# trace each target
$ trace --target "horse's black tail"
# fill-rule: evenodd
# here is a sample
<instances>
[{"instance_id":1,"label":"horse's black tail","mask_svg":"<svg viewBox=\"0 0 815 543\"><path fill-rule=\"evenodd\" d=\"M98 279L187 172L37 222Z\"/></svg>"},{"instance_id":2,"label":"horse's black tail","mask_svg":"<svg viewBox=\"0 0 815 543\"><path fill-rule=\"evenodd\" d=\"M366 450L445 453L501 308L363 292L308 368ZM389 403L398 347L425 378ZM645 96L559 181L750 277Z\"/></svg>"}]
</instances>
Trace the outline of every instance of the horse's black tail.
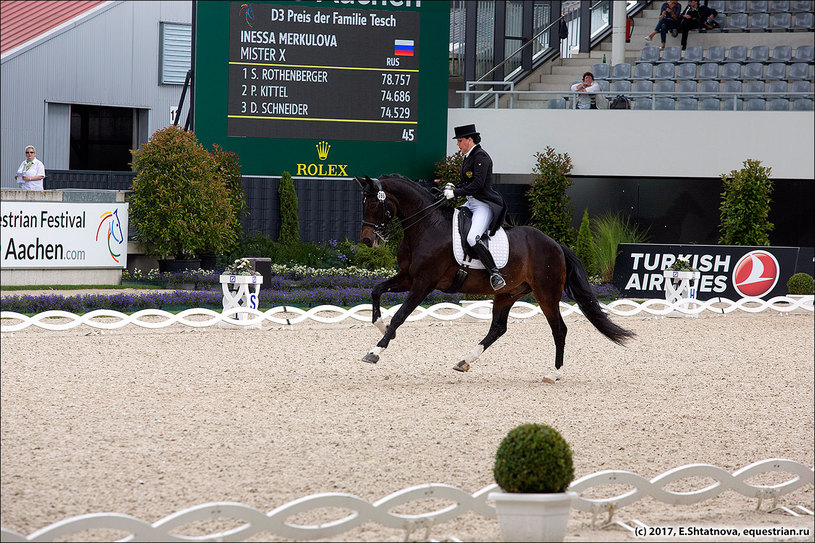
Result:
<instances>
[{"instance_id":1,"label":"horse's black tail","mask_svg":"<svg viewBox=\"0 0 815 543\"><path fill-rule=\"evenodd\" d=\"M616 343L622 344L636 334L619 326L612 322L603 311L590 286L582 263L575 253L565 246L561 245L566 264L566 277L565 290L567 295L576 301L583 314L601 333Z\"/></svg>"}]
</instances>

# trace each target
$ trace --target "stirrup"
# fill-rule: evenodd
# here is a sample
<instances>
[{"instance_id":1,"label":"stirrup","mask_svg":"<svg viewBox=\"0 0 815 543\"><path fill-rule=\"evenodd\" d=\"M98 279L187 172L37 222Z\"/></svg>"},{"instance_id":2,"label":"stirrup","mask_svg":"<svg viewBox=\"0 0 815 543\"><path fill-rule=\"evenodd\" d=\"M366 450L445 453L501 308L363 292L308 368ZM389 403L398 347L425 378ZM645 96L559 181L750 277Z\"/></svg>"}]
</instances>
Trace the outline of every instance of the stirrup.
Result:
<instances>
[{"instance_id":1,"label":"stirrup","mask_svg":"<svg viewBox=\"0 0 815 543\"><path fill-rule=\"evenodd\" d=\"M490 277L490 283L492 287L495 291L499 290L504 287L506 283L503 277L498 273L493 273Z\"/></svg>"}]
</instances>

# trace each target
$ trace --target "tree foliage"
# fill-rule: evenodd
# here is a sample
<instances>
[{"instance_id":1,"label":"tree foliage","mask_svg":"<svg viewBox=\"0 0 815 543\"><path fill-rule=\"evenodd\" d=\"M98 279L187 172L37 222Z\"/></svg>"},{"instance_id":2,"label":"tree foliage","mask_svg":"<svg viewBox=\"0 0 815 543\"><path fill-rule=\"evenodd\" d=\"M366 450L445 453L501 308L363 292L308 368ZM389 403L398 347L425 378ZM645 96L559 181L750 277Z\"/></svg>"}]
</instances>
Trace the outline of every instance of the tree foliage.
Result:
<instances>
[{"instance_id":1,"label":"tree foliage","mask_svg":"<svg viewBox=\"0 0 815 543\"><path fill-rule=\"evenodd\" d=\"M194 134L174 125L155 132L141 150L131 151L136 176L133 183L133 191L129 197L129 216L134 225L136 239L144 245L149 254L165 259L172 254L178 259L190 258L208 251L219 252L227 249L237 237L234 221L235 216L228 187L218 173L215 159L198 141Z\"/></svg>"},{"instance_id":2,"label":"tree foliage","mask_svg":"<svg viewBox=\"0 0 815 543\"><path fill-rule=\"evenodd\" d=\"M278 242L285 245L300 242L298 211L298 200L291 174L287 171L283 171L278 189L279 197L281 225L278 240Z\"/></svg>"},{"instance_id":3,"label":"tree foliage","mask_svg":"<svg viewBox=\"0 0 815 543\"><path fill-rule=\"evenodd\" d=\"M533 171L535 178L527 193L530 204L531 218L532 225L544 232L556 241L563 244L571 246L574 239L574 231L572 225L572 207L570 199L566 192L573 183L569 175L572 169L572 163L568 153L558 154L552 147L546 146L544 153L535 153L536 165Z\"/></svg>"},{"instance_id":4,"label":"tree foliage","mask_svg":"<svg viewBox=\"0 0 815 543\"><path fill-rule=\"evenodd\" d=\"M589 277L596 275L598 273L594 251L593 240L588 212L585 208L578 234L575 249L575 253L582 262Z\"/></svg>"},{"instance_id":5,"label":"tree foliage","mask_svg":"<svg viewBox=\"0 0 815 543\"><path fill-rule=\"evenodd\" d=\"M769 233L775 227L769 220L773 183L770 177L771 169L761 166L761 161L748 159L743 162L743 169L721 175L724 189L721 195L720 218L720 244L739 245L766 246L770 244Z\"/></svg>"}]
</instances>

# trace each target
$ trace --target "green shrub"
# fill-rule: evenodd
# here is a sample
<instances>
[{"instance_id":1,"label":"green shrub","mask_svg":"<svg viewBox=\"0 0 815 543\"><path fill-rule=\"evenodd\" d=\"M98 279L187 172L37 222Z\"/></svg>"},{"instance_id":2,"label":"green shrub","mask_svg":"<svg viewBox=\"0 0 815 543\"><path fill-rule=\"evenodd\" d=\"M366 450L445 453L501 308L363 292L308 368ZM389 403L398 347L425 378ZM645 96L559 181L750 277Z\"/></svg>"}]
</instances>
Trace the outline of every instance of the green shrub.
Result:
<instances>
[{"instance_id":1,"label":"green shrub","mask_svg":"<svg viewBox=\"0 0 815 543\"><path fill-rule=\"evenodd\" d=\"M235 215L226 184L219 176L213 156L202 147L193 133L173 125L155 132L141 150L131 151L136 176L133 183L133 191L129 197L129 216L134 225L136 239L143 244L149 255L165 259L172 254L178 259L190 258L205 252L220 252L231 246L238 235L234 222Z\"/></svg>"},{"instance_id":2,"label":"green shrub","mask_svg":"<svg viewBox=\"0 0 815 543\"><path fill-rule=\"evenodd\" d=\"M464 159L464 155L459 151L454 154L446 157L445 159L436 163L434 171L435 178L439 180L439 184L443 186L447 183L457 184L460 179L460 175L461 165Z\"/></svg>"},{"instance_id":3,"label":"green shrub","mask_svg":"<svg viewBox=\"0 0 815 543\"><path fill-rule=\"evenodd\" d=\"M807 273L796 273L790 277L787 283L787 287L789 294L800 295L812 295L815 289L815 279Z\"/></svg>"},{"instance_id":4,"label":"green shrub","mask_svg":"<svg viewBox=\"0 0 815 543\"><path fill-rule=\"evenodd\" d=\"M774 227L769 218L773 182L770 178L771 168L762 167L760 161L748 159L744 161L742 170L732 170L729 175L721 174L724 190L721 195L720 218L720 244L731 245L766 246L770 244L769 233Z\"/></svg>"},{"instance_id":5,"label":"green shrub","mask_svg":"<svg viewBox=\"0 0 815 543\"><path fill-rule=\"evenodd\" d=\"M647 241L648 237L647 231L643 231L635 224L630 222L630 219L615 213L608 212L598 217L595 217L592 222L595 263L603 282L610 282L613 277L614 268L618 252L619 243L642 243Z\"/></svg>"},{"instance_id":6,"label":"green shrub","mask_svg":"<svg viewBox=\"0 0 815 543\"><path fill-rule=\"evenodd\" d=\"M300 242L298 212L298 200L294 185L293 180L289 172L285 171L281 178L278 190L279 194L281 225L278 240L281 244L285 245Z\"/></svg>"},{"instance_id":7,"label":"green shrub","mask_svg":"<svg viewBox=\"0 0 815 543\"><path fill-rule=\"evenodd\" d=\"M564 438L553 428L544 424L523 424L511 430L502 441L497 450L493 473L496 482L505 492L516 493L558 493L566 491L574 476L572 452Z\"/></svg>"},{"instance_id":8,"label":"green shrub","mask_svg":"<svg viewBox=\"0 0 815 543\"><path fill-rule=\"evenodd\" d=\"M242 186L241 182L242 178L240 165L238 155L230 151L225 151L217 144L213 144L213 148L211 152L215 165L215 172L217 177L221 179L227 189L232 206L234 219L231 221L236 240L241 234L242 230L240 218L248 213L248 206Z\"/></svg>"},{"instance_id":9,"label":"green shrub","mask_svg":"<svg viewBox=\"0 0 815 543\"><path fill-rule=\"evenodd\" d=\"M364 269L375 270L383 268L392 269L396 268L396 258L388 244L383 244L372 247L368 247L363 244L359 244L353 259L353 265Z\"/></svg>"},{"instance_id":10,"label":"green shrub","mask_svg":"<svg viewBox=\"0 0 815 543\"><path fill-rule=\"evenodd\" d=\"M566 193L567 189L574 183L568 176L572 169L572 163L568 154L557 154L553 148L547 146L544 153L535 153L536 165L533 170L535 177L533 182L526 193L530 203L531 219L531 224L545 233L558 242L566 245L571 246L574 239L574 232L571 224L572 220L572 208L570 199Z\"/></svg>"},{"instance_id":11,"label":"green shrub","mask_svg":"<svg viewBox=\"0 0 815 543\"><path fill-rule=\"evenodd\" d=\"M597 274L597 269L594 252L593 241L588 213L588 209L585 208L578 234L575 249L575 253L582 262L588 276L591 277Z\"/></svg>"}]
</instances>

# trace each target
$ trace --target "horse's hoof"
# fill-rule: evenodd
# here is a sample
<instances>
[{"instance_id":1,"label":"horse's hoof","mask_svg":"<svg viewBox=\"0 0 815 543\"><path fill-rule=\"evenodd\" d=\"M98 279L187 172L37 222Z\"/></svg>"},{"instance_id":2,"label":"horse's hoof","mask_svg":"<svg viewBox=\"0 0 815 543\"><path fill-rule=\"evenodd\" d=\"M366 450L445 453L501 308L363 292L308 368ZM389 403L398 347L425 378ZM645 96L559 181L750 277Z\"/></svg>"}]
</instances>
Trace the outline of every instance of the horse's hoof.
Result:
<instances>
[{"instance_id":1,"label":"horse's hoof","mask_svg":"<svg viewBox=\"0 0 815 543\"><path fill-rule=\"evenodd\" d=\"M362 361L369 363L376 364L378 361L380 357L377 355L373 353L367 353L362 359Z\"/></svg>"},{"instance_id":2,"label":"horse's hoof","mask_svg":"<svg viewBox=\"0 0 815 543\"><path fill-rule=\"evenodd\" d=\"M550 377L546 376L548 377L544 377L543 382L546 384L555 384L558 379Z\"/></svg>"},{"instance_id":3,"label":"horse's hoof","mask_svg":"<svg viewBox=\"0 0 815 543\"><path fill-rule=\"evenodd\" d=\"M459 362L452 368L456 371L463 372L467 372L470 368L470 364L463 360Z\"/></svg>"}]
</instances>

